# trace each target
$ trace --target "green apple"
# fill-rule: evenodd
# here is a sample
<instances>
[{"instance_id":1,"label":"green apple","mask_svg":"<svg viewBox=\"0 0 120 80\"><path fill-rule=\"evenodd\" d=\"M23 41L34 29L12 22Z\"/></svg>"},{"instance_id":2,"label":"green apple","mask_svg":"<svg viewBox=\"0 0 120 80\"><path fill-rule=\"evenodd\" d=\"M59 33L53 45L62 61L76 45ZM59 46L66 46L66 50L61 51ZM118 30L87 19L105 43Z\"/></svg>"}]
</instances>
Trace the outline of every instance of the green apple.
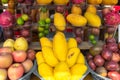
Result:
<instances>
[{"instance_id":1,"label":"green apple","mask_svg":"<svg viewBox=\"0 0 120 80\"><path fill-rule=\"evenodd\" d=\"M46 18L45 21L48 25L49 24L51 23L51 19L50 18Z\"/></svg>"},{"instance_id":2,"label":"green apple","mask_svg":"<svg viewBox=\"0 0 120 80\"><path fill-rule=\"evenodd\" d=\"M22 14L21 17L24 21L27 21L29 18L30 17L26 14Z\"/></svg>"},{"instance_id":3,"label":"green apple","mask_svg":"<svg viewBox=\"0 0 120 80\"><path fill-rule=\"evenodd\" d=\"M23 25L24 24L24 20L20 17L18 18L17 19L17 24L19 25Z\"/></svg>"},{"instance_id":4,"label":"green apple","mask_svg":"<svg viewBox=\"0 0 120 80\"><path fill-rule=\"evenodd\" d=\"M44 30L44 34L47 34L45 35L49 34L49 30Z\"/></svg>"},{"instance_id":5,"label":"green apple","mask_svg":"<svg viewBox=\"0 0 120 80\"><path fill-rule=\"evenodd\" d=\"M46 24L45 27L45 29L49 29L50 24Z\"/></svg>"},{"instance_id":6,"label":"green apple","mask_svg":"<svg viewBox=\"0 0 120 80\"><path fill-rule=\"evenodd\" d=\"M45 25L45 20L39 20L38 22L39 26L40 26L44 27Z\"/></svg>"},{"instance_id":7,"label":"green apple","mask_svg":"<svg viewBox=\"0 0 120 80\"><path fill-rule=\"evenodd\" d=\"M38 27L38 31L40 32L43 32L44 30L44 28L42 27Z\"/></svg>"},{"instance_id":8,"label":"green apple","mask_svg":"<svg viewBox=\"0 0 120 80\"><path fill-rule=\"evenodd\" d=\"M95 39L95 36L92 34L89 35L89 40L91 40L91 41Z\"/></svg>"}]
</instances>

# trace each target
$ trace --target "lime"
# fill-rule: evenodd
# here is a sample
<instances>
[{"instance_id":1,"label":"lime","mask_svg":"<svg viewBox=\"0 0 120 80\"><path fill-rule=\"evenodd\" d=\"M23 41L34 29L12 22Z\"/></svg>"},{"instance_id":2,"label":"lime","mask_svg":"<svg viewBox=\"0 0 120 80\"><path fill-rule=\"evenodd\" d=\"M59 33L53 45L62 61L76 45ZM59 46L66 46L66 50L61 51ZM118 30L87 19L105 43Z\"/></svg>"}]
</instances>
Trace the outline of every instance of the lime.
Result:
<instances>
[{"instance_id":1,"label":"lime","mask_svg":"<svg viewBox=\"0 0 120 80\"><path fill-rule=\"evenodd\" d=\"M51 25L47 24L45 25L45 29L49 29L49 26Z\"/></svg>"},{"instance_id":2,"label":"lime","mask_svg":"<svg viewBox=\"0 0 120 80\"><path fill-rule=\"evenodd\" d=\"M30 17L26 14L22 14L21 18L25 21L27 21L29 18Z\"/></svg>"},{"instance_id":3,"label":"lime","mask_svg":"<svg viewBox=\"0 0 120 80\"><path fill-rule=\"evenodd\" d=\"M47 34L45 35L49 34L49 30L44 30L44 34Z\"/></svg>"},{"instance_id":4,"label":"lime","mask_svg":"<svg viewBox=\"0 0 120 80\"><path fill-rule=\"evenodd\" d=\"M96 46L97 42L96 40L92 40L91 42L94 46L95 44Z\"/></svg>"},{"instance_id":5,"label":"lime","mask_svg":"<svg viewBox=\"0 0 120 80\"><path fill-rule=\"evenodd\" d=\"M18 18L17 19L17 24L19 25L23 25L24 24L24 20L20 17Z\"/></svg>"},{"instance_id":6,"label":"lime","mask_svg":"<svg viewBox=\"0 0 120 80\"><path fill-rule=\"evenodd\" d=\"M45 21L48 25L49 24L51 23L51 19L50 18L46 18Z\"/></svg>"},{"instance_id":7,"label":"lime","mask_svg":"<svg viewBox=\"0 0 120 80\"><path fill-rule=\"evenodd\" d=\"M46 35L42 32L41 32L38 34L39 38L44 37Z\"/></svg>"},{"instance_id":8,"label":"lime","mask_svg":"<svg viewBox=\"0 0 120 80\"><path fill-rule=\"evenodd\" d=\"M39 20L38 22L39 26L45 26L45 20Z\"/></svg>"},{"instance_id":9,"label":"lime","mask_svg":"<svg viewBox=\"0 0 120 80\"><path fill-rule=\"evenodd\" d=\"M95 39L95 36L92 34L89 35L89 40L91 40L91 41Z\"/></svg>"},{"instance_id":10,"label":"lime","mask_svg":"<svg viewBox=\"0 0 120 80\"><path fill-rule=\"evenodd\" d=\"M40 32L43 32L44 30L44 28L42 27L38 27L38 31Z\"/></svg>"}]
</instances>

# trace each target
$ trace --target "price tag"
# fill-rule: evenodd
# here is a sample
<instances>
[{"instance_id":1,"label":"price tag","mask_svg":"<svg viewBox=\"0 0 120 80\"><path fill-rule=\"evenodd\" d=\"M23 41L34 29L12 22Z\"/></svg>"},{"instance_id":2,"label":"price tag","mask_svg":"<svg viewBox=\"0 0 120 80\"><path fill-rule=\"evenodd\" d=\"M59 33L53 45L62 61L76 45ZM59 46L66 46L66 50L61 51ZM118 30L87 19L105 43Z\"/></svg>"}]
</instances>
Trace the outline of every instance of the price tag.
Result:
<instances>
[{"instance_id":1,"label":"price tag","mask_svg":"<svg viewBox=\"0 0 120 80\"><path fill-rule=\"evenodd\" d=\"M120 23L118 26L118 44L120 41Z\"/></svg>"}]
</instances>

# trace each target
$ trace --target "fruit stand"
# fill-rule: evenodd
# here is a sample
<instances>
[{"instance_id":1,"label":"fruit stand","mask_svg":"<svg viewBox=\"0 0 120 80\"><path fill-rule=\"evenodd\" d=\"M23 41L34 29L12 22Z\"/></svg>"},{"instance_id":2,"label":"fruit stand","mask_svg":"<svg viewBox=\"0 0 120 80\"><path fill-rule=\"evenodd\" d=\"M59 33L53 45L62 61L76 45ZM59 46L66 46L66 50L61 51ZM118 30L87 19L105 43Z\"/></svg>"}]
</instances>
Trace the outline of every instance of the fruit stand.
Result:
<instances>
[{"instance_id":1,"label":"fruit stand","mask_svg":"<svg viewBox=\"0 0 120 80\"><path fill-rule=\"evenodd\" d=\"M0 0L0 80L90 80L94 79L95 80L120 80L120 38L119 40L120 34L120 25L120 0ZM34 75L35 76L31 79L30 78ZM91 75L91 79L88 76ZM34 79L36 77L39 79Z\"/></svg>"}]
</instances>

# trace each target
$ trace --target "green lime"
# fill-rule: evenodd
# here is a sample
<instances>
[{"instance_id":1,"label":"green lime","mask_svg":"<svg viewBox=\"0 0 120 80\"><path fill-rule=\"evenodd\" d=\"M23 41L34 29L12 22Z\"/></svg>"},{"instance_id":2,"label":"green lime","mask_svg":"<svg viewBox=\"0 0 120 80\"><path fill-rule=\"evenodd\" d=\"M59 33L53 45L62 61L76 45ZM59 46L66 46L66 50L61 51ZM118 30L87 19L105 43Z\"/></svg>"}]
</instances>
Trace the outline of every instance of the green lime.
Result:
<instances>
[{"instance_id":1,"label":"green lime","mask_svg":"<svg viewBox=\"0 0 120 80\"><path fill-rule=\"evenodd\" d=\"M45 29L49 29L49 26L51 25L47 24L45 25Z\"/></svg>"},{"instance_id":2,"label":"green lime","mask_svg":"<svg viewBox=\"0 0 120 80\"><path fill-rule=\"evenodd\" d=\"M45 35L49 34L49 30L44 30L44 34L47 34Z\"/></svg>"},{"instance_id":3,"label":"green lime","mask_svg":"<svg viewBox=\"0 0 120 80\"><path fill-rule=\"evenodd\" d=\"M8 3L8 0L2 0L0 1L4 4Z\"/></svg>"},{"instance_id":4,"label":"green lime","mask_svg":"<svg viewBox=\"0 0 120 80\"><path fill-rule=\"evenodd\" d=\"M95 36L92 34L89 35L89 40L91 40L91 41L95 39Z\"/></svg>"},{"instance_id":5,"label":"green lime","mask_svg":"<svg viewBox=\"0 0 120 80\"><path fill-rule=\"evenodd\" d=\"M46 18L45 21L48 25L49 24L51 23L51 19L50 18Z\"/></svg>"},{"instance_id":6,"label":"green lime","mask_svg":"<svg viewBox=\"0 0 120 80\"><path fill-rule=\"evenodd\" d=\"M44 28L42 27L38 27L38 31L40 32L43 32L44 30Z\"/></svg>"},{"instance_id":7,"label":"green lime","mask_svg":"<svg viewBox=\"0 0 120 80\"><path fill-rule=\"evenodd\" d=\"M23 25L24 24L24 20L20 17L18 18L17 19L17 24L19 25Z\"/></svg>"},{"instance_id":8,"label":"green lime","mask_svg":"<svg viewBox=\"0 0 120 80\"><path fill-rule=\"evenodd\" d=\"M39 26L45 26L45 20L39 20L38 22Z\"/></svg>"},{"instance_id":9,"label":"green lime","mask_svg":"<svg viewBox=\"0 0 120 80\"><path fill-rule=\"evenodd\" d=\"M95 44L96 46L97 42L96 40L92 40L91 42L94 46Z\"/></svg>"},{"instance_id":10,"label":"green lime","mask_svg":"<svg viewBox=\"0 0 120 80\"><path fill-rule=\"evenodd\" d=\"M44 37L46 35L42 32L41 32L38 34L39 38Z\"/></svg>"},{"instance_id":11,"label":"green lime","mask_svg":"<svg viewBox=\"0 0 120 80\"><path fill-rule=\"evenodd\" d=\"M21 18L25 21L27 21L29 18L30 17L26 14L22 14Z\"/></svg>"}]
</instances>

